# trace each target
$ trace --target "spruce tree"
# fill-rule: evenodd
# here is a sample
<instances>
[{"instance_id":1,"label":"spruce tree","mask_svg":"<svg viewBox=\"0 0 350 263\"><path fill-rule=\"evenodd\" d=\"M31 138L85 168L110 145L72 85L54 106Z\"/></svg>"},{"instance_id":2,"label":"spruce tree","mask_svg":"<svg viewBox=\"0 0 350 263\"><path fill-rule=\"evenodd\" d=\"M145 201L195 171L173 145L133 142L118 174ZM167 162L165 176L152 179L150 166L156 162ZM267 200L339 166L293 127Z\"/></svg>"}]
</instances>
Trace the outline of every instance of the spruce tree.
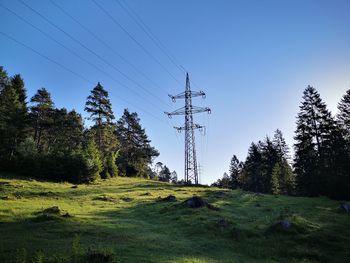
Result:
<instances>
[{"instance_id":1,"label":"spruce tree","mask_svg":"<svg viewBox=\"0 0 350 263\"><path fill-rule=\"evenodd\" d=\"M118 164L121 172L127 176L146 176L147 166L151 164L154 158L159 155L158 151L150 145L150 141L147 136L145 130L141 127L139 118L136 112L130 113L128 109L125 109L122 117L118 120L117 125L117 132L118 140L120 144L120 149L118 159Z\"/></svg>"},{"instance_id":2,"label":"spruce tree","mask_svg":"<svg viewBox=\"0 0 350 263\"><path fill-rule=\"evenodd\" d=\"M274 166L272 171L271 178L271 193L275 195L281 194L280 193L280 184L279 180L281 176L281 168L279 163L277 162Z\"/></svg>"},{"instance_id":3,"label":"spruce tree","mask_svg":"<svg viewBox=\"0 0 350 263\"><path fill-rule=\"evenodd\" d=\"M327 109L325 104L320 97L319 93L312 87L308 85L303 94L303 99L297 119L297 126L295 140L295 154L294 165L298 178L298 186L302 193L308 195L318 195L320 194L329 195L334 181L337 181L337 176L336 157L333 152L339 150L339 142L341 138L335 122Z\"/></svg>"},{"instance_id":4,"label":"spruce tree","mask_svg":"<svg viewBox=\"0 0 350 263\"><path fill-rule=\"evenodd\" d=\"M238 159L236 155L232 155L234 156L231 158L229 170L230 180L230 184L232 189L241 188L240 175L242 167L242 164Z\"/></svg>"},{"instance_id":5,"label":"spruce tree","mask_svg":"<svg viewBox=\"0 0 350 263\"><path fill-rule=\"evenodd\" d=\"M25 136L26 110L25 106L19 101L18 96L15 89L12 88L12 86L6 86L2 91L0 95L0 158L4 160L13 160L15 156L16 149L20 143L24 140Z\"/></svg>"},{"instance_id":6,"label":"spruce tree","mask_svg":"<svg viewBox=\"0 0 350 263\"><path fill-rule=\"evenodd\" d=\"M31 99L30 116L34 131L34 141L36 142L37 148L41 151L47 151L49 147L48 140L49 134L53 121L52 117L53 117L54 104L51 98L50 93L44 88L40 88L37 92Z\"/></svg>"},{"instance_id":7,"label":"spruce tree","mask_svg":"<svg viewBox=\"0 0 350 263\"><path fill-rule=\"evenodd\" d=\"M15 159L16 152L19 145L25 138L26 134L27 118L27 111L25 99L26 98L23 80L17 75L10 80L9 79L6 72L0 66L0 159L6 162L6 160L11 161ZM9 162L7 165L11 165Z\"/></svg>"}]
</instances>

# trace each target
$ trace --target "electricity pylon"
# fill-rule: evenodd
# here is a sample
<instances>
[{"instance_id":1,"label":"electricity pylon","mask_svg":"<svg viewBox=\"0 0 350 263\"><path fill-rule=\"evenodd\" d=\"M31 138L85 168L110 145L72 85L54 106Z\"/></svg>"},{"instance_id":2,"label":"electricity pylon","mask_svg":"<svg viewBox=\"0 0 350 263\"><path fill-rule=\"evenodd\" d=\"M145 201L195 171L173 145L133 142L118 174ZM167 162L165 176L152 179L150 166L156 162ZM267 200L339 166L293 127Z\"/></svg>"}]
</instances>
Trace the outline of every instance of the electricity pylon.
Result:
<instances>
[{"instance_id":1,"label":"electricity pylon","mask_svg":"<svg viewBox=\"0 0 350 263\"><path fill-rule=\"evenodd\" d=\"M211 113L211 109L207 107L198 107L192 105L192 98L200 96L205 99L206 94L202 91L191 91L189 77L188 72L186 75L186 91L174 96L170 95L169 96L174 103L178 99L185 99L185 106L172 112L165 112L168 116L170 118L175 115L185 115L185 122L184 126L178 127L173 127L180 132L185 131L185 182L190 183L198 184L198 174L196 154L195 139L195 130L198 129L203 130L204 126L197 124L193 123L193 114L204 112Z\"/></svg>"}]
</instances>

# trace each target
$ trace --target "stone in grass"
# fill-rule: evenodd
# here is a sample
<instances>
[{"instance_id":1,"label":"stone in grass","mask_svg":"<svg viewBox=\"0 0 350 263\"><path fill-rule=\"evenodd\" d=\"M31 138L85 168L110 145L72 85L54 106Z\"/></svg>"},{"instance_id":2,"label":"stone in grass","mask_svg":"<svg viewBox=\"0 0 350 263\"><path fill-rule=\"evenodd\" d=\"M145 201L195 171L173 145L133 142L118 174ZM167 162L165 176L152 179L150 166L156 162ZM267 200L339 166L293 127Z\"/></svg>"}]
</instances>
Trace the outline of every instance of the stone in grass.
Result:
<instances>
[{"instance_id":1,"label":"stone in grass","mask_svg":"<svg viewBox=\"0 0 350 263\"><path fill-rule=\"evenodd\" d=\"M164 198L161 198L160 201L170 202L174 202L177 201L176 197L174 195L170 195Z\"/></svg>"},{"instance_id":2,"label":"stone in grass","mask_svg":"<svg viewBox=\"0 0 350 263\"><path fill-rule=\"evenodd\" d=\"M75 189L78 188L78 185L73 185L71 188Z\"/></svg>"},{"instance_id":3,"label":"stone in grass","mask_svg":"<svg viewBox=\"0 0 350 263\"><path fill-rule=\"evenodd\" d=\"M43 211L44 214L56 214L56 215L61 213L61 209L57 206L53 206L53 207L48 208L44 210Z\"/></svg>"},{"instance_id":4,"label":"stone in grass","mask_svg":"<svg viewBox=\"0 0 350 263\"><path fill-rule=\"evenodd\" d=\"M350 212L350 204L348 203L344 203L342 204L341 205L341 209L346 212Z\"/></svg>"},{"instance_id":5,"label":"stone in grass","mask_svg":"<svg viewBox=\"0 0 350 263\"><path fill-rule=\"evenodd\" d=\"M286 230L290 229L292 224L291 223L289 220L285 219L283 220L282 220L279 222L281 227L282 227L282 229Z\"/></svg>"},{"instance_id":6,"label":"stone in grass","mask_svg":"<svg viewBox=\"0 0 350 263\"><path fill-rule=\"evenodd\" d=\"M122 197L121 200L123 200L125 202L129 202L133 201L133 199L128 197Z\"/></svg>"},{"instance_id":7,"label":"stone in grass","mask_svg":"<svg viewBox=\"0 0 350 263\"><path fill-rule=\"evenodd\" d=\"M229 223L225 218L220 217L217 221L217 224L221 227L226 227L230 224Z\"/></svg>"},{"instance_id":8,"label":"stone in grass","mask_svg":"<svg viewBox=\"0 0 350 263\"><path fill-rule=\"evenodd\" d=\"M151 196L152 194L148 192L144 193L143 193L138 196Z\"/></svg>"},{"instance_id":9,"label":"stone in grass","mask_svg":"<svg viewBox=\"0 0 350 263\"><path fill-rule=\"evenodd\" d=\"M185 205L190 208L196 208L207 207L208 209L215 210L220 210L216 207L215 207L200 197L196 196L193 196L193 197L186 200L184 202Z\"/></svg>"}]
</instances>

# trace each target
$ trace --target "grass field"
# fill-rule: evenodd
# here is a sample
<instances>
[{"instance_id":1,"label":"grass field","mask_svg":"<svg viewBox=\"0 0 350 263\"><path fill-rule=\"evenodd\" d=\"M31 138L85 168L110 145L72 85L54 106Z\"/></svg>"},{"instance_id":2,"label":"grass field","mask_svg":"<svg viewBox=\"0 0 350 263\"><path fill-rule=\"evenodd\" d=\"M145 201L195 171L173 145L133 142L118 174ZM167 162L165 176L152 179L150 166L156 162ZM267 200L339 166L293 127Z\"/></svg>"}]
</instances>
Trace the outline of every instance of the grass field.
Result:
<instances>
[{"instance_id":1,"label":"grass field","mask_svg":"<svg viewBox=\"0 0 350 263\"><path fill-rule=\"evenodd\" d=\"M343 212L339 207L341 202L322 198L309 198L263 195L240 191L233 191L202 187L184 187L153 181L130 178L118 178L73 188L71 183L52 183L21 179L6 175L0 175L0 262L79 262L79 254L102 254L112 256L116 262L262 262L350 262L350 213ZM213 210L206 207L194 209L184 206L182 202L194 195L200 196L219 209ZM177 202L160 202L158 197L165 197L171 194L176 196ZM285 231L278 223L285 218L291 222L291 227ZM53 206L58 206L60 210L57 214L42 211Z\"/></svg>"}]
</instances>

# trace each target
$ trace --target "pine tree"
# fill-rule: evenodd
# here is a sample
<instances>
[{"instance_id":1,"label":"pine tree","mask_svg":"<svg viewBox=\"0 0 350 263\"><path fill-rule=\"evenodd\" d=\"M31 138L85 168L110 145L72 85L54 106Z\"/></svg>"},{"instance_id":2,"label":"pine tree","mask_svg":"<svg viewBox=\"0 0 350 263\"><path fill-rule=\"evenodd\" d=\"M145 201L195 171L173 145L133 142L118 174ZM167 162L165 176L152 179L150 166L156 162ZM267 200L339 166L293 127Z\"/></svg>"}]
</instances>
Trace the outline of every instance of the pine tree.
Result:
<instances>
[{"instance_id":1,"label":"pine tree","mask_svg":"<svg viewBox=\"0 0 350 263\"><path fill-rule=\"evenodd\" d=\"M97 86L93 89L87 99L85 107L86 112L90 113L90 118L95 124L96 133L97 137L97 144L101 152L106 152L104 148L108 141L104 139L104 131L109 128L110 125L115 118L112 110L112 106L109 97L108 93L98 81Z\"/></svg>"},{"instance_id":2,"label":"pine tree","mask_svg":"<svg viewBox=\"0 0 350 263\"><path fill-rule=\"evenodd\" d=\"M17 96L18 94L18 99L21 104L25 107L27 106L27 102L26 101L27 97L26 92L24 80L21 78L20 74L17 74L10 78L10 85L11 85L13 89L15 89Z\"/></svg>"},{"instance_id":3,"label":"pine tree","mask_svg":"<svg viewBox=\"0 0 350 263\"><path fill-rule=\"evenodd\" d=\"M153 159L159 155L158 151L150 145L150 141L147 136L145 130L141 127L140 122L137 113L130 113L126 108L122 116L117 123L117 132L118 140L120 144L120 150L118 160L118 165L123 174L127 176L146 176L146 170L148 165L152 163Z\"/></svg>"},{"instance_id":4,"label":"pine tree","mask_svg":"<svg viewBox=\"0 0 350 263\"><path fill-rule=\"evenodd\" d=\"M0 66L0 95L4 89L9 85L9 80L7 72L6 72L2 66Z\"/></svg>"},{"instance_id":5,"label":"pine tree","mask_svg":"<svg viewBox=\"0 0 350 263\"><path fill-rule=\"evenodd\" d=\"M37 92L31 99L32 106L30 108L30 115L32 123L34 130L34 141L36 142L37 148L41 151L47 151L49 147L48 140L50 128L51 128L53 121L52 117L54 108L54 104L51 98L50 93L44 88L40 88Z\"/></svg>"},{"instance_id":6,"label":"pine tree","mask_svg":"<svg viewBox=\"0 0 350 263\"><path fill-rule=\"evenodd\" d=\"M6 86L2 91L0 95L0 158L4 160L13 160L14 158L16 149L20 142L24 140L25 134L24 134L26 119L26 109L23 104L19 102L18 96L15 89L12 88L12 86Z\"/></svg>"},{"instance_id":7,"label":"pine tree","mask_svg":"<svg viewBox=\"0 0 350 263\"><path fill-rule=\"evenodd\" d=\"M275 149L276 149L278 157L281 161L284 159L289 160L290 158L289 154L290 150L283 136L283 134L281 130L277 129L274 134L273 143Z\"/></svg>"},{"instance_id":8,"label":"pine tree","mask_svg":"<svg viewBox=\"0 0 350 263\"><path fill-rule=\"evenodd\" d=\"M229 187L233 189L240 188L241 186L240 179L240 175L242 167L242 164L238 159L236 155L233 155L232 159L231 160L229 169L230 181L231 187Z\"/></svg>"},{"instance_id":9,"label":"pine tree","mask_svg":"<svg viewBox=\"0 0 350 263\"><path fill-rule=\"evenodd\" d=\"M171 173L169 169L165 164L159 174L159 181L165 182L169 182L171 178Z\"/></svg>"},{"instance_id":10,"label":"pine tree","mask_svg":"<svg viewBox=\"0 0 350 263\"><path fill-rule=\"evenodd\" d=\"M78 181L81 182L91 182L99 178L103 168L103 166L100 154L98 149L93 139L88 139L82 150L81 157L82 157L83 165L80 170L81 171L78 177L79 177Z\"/></svg>"},{"instance_id":11,"label":"pine tree","mask_svg":"<svg viewBox=\"0 0 350 263\"><path fill-rule=\"evenodd\" d=\"M334 181L337 180L337 176L336 157L333 151L339 151L341 137L337 126L330 113L327 109L325 104L321 99L319 93L313 87L309 86L305 90L303 96L303 101L300 107L300 111L297 118L297 127L295 139L295 155L294 164L298 179L298 186L302 193L308 195L318 195L320 194L329 195Z\"/></svg>"},{"instance_id":12,"label":"pine tree","mask_svg":"<svg viewBox=\"0 0 350 263\"><path fill-rule=\"evenodd\" d=\"M26 134L27 118L27 108L26 108L24 83L18 74L10 80L9 79L6 72L0 66L0 158L4 161L8 160L11 161L15 159L16 152L19 145L25 138ZM6 164L12 166L9 162Z\"/></svg>"},{"instance_id":13,"label":"pine tree","mask_svg":"<svg viewBox=\"0 0 350 263\"><path fill-rule=\"evenodd\" d=\"M57 153L68 153L80 146L83 140L83 129L84 131L82 116L73 110L69 112L64 108L61 109L54 109L52 112L52 124L49 131L48 137L50 148Z\"/></svg>"},{"instance_id":14,"label":"pine tree","mask_svg":"<svg viewBox=\"0 0 350 263\"><path fill-rule=\"evenodd\" d=\"M280 185L279 180L281 176L281 169L279 163L277 162L274 166L272 171L271 178L271 193L275 195L281 194L280 193Z\"/></svg>"},{"instance_id":15,"label":"pine tree","mask_svg":"<svg viewBox=\"0 0 350 263\"><path fill-rule=\"evenodd\" d=\"M338 103L338 107L337 120L340 125L344 130L346 134L346 139L349 140L350 140L350 88L342 98L340 102Z\"/></svg>"}]
</instances>

